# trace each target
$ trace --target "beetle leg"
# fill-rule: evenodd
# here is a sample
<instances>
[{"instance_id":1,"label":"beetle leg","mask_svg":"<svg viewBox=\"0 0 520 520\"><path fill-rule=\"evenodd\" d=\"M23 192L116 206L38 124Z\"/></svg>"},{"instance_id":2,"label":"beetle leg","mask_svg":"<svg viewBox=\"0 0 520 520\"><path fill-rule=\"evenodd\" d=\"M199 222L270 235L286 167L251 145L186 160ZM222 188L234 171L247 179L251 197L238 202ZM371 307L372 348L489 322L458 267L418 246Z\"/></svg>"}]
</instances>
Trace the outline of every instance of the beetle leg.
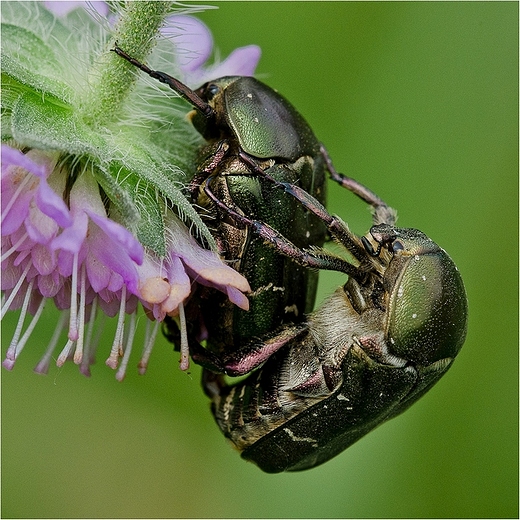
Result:
<instances>
[{"instance_id":1,"label":"beetle leg","mask_svg":"<svg viewBox=\"0 0 520 520\"><path fill-rule=\"evenodd\" d=\"M212 146L209 154L199 167L195 176L193 177L188 186L188 190L191 195L192 201L197 201L197 192L208 176L212 174L226 156L229 149L229 145L228 140L224 139Z\"/></svg>"},{"instance_id":2,"label":"beetle leg","mask_svg":"<svg viewBox=\"0 0 520 520\"><path fill-rule=\"evenodd\" d=\"M190 355L193 361L205 369L215 373L225 373L224 363L220 357L206 349L196 341L190 339L189 345Z\"/></svg>"},{"instance_id":3,"label":"beetle leg","mask_svg":"<svg viewBox=\"0 0 520 520\"><path fill-rule=\"evenodd\" d=\"M303 250L297 247L279 232L267 224L249 218L237 212L218 199L211 190L208 182L204 188L206 194L218 207L226 212L240 224L248 227L256 234L278 251L304 267L337 271L347 274L361 281L366 277L362 270L343 259L323 250L309 251ZM350 234L349 239L352 243L354 239L359 240L355 235L351 235L345 225L346 231ZM356 246L360 251L362 246ZM366 258L366 252L362 255Z\"/></svg>"},{"instance_id":4,"label":"beetle leg","mask_svg":"<svg viewBox=\"0 0 520 520\"><path fill-rule=\"evenodd\" d=\"M332 179L343 187L347 189L372 206L374 212L373 217L374 225L383 224L394 225L397 219L397 215L396 210L387 205L384 201L368 188L354 179L343 174L337 172L325 147L320 144L320 151Z\"/></svg>"},{"instance_id":5,"label":"beetle leg","mask_svg":"<svg viewBox=\"0 0 520 520\"><path fill-rule=\"evenodd\" d=\"M306 209L314 214L325 223L331 235L347 248L352 255L361 262L366 259L366 252L361 243L358 237L351 232L346 224L338 217L332 216L320 202L306 191L297 185L278 181L264 171L245 153L241 152L240 157L251 169L254 172L273 183L298 200Z\"/></svg>"},{"instance_id":6,"label":"beetle leg","mask_svg":"<svg viewBox=\"0 0 520 520\"><path fill-rule=\"evenodd\" d=\"M218 355L202 347L198 342L190 341L190 353L193 361L208 370L218 373L223 373L229 376L239 376L244 375L257 368L290 341L308 329L306 324L291 326L279 329L271 336L263 337L261 341L252 341L235 352Z\"/></svg>"}]
</instances>

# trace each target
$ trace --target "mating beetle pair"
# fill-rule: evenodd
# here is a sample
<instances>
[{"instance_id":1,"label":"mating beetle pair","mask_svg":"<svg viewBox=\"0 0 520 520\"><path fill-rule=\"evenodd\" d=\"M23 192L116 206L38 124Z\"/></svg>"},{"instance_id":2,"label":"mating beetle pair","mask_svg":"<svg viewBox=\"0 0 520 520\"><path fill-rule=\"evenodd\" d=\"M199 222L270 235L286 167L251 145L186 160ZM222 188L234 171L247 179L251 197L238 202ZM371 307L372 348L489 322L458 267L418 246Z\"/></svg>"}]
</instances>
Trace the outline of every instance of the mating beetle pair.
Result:
<instances>
[{"instance_id":1,"label":"mating beetle pair","mask_svg":"<svg viewBox=\"0 0 520 520\"><path fill-rule=\"evenodd\" d=\"M248 460L268 472L308 469L329 460L382 422L404 411L433 385L448 369L466 338L467 304L462 278L449 256L419 230L395 228L395 212L361 183L336 173L326 152L296 110L280 95L252 78L222 78L193 91L163 73L150 70L115 47L117 53L141 69L171 86L196 108L193 124L210 143L196 177L202 186L196 198L223 223L215 232L225 251L234 252L239 270L249 278L263 283L280 274L276 271L255 273L254 264L240 263L247 254L270 251L270 258L287 262L291 275L310 268L336 270L348 275L348 279L319 309L302 319L301 312L313 298L314 282L304 278L305 298L299 289L284 285L286 302L297 296L298 316L277 315L273 307L267 306L268 321L254 331L247 321L234 320L228 308L218 316L228 321L213 324L206 349L190 339L192 359L203 366L205 391L212 398L214 415L220 428ZM325 168L331 177L373 206L374 224L367 235L358 238L339 218L331 216L322 205ZM298 230L293 238L284 224L292 220L285 212L282 221L261 210L272 196L288 204L281 194L291 197L290 211L298 213L298 226L308 218L316 232L308 238L306 227ZM329 233L354 259L354 263L312 246L321 246L325 225ZM245 380L229 387L221 374L236 375L250 374ZM277 124L276 115L289 114L290 120ZM265 312L261 307L251 309L253 314ZM281 141L284 133L290 140ZM258 236L255 242L248 233Z\"/></svg>"}]
</instances>

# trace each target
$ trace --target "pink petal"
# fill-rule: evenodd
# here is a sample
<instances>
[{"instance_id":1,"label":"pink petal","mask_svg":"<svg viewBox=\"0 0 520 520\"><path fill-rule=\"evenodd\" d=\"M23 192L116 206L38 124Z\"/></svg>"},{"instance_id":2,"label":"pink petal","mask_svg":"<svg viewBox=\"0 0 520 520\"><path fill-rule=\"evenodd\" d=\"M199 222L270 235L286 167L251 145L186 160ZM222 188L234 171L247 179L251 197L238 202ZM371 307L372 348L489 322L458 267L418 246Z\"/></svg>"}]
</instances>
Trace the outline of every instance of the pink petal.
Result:
<instances>
[{"instance_id":1,"label":"pink petal","mask_svg":"<svg viewBox=\"0 0 520 520\"><path fill-rule=\"evenodd\" d=\"M73 10L79 7L92 8L103 17L106 17L109 13L109 7L107 2L94 1L90 2L82 1L45 1L44 3L46 8L54 13L56 16L61 17L65 16Z\"/></svg>"},{"instance_id":2,"label":"pink petal","mask_svg":"<svg viewBox=\"0 0 520 520\"><path fill-rule=\"evenodd\" d=\"M30 238L35 242L41 244L47 244L57 235L59 228L55 220L44 214L37 206L31 206L29 210L28 216L25 221L25 227Z\"/></svg>"},{"instance_id":3,"label":"pink petal","mask_svg":"<svg viewBox=\"0 0 520 520\"><path fill-rule=\"evenodd\" d=\"M35 244L31 251L31 257L33 265L37 270L40 275L48 275L56 269L57 265L56 253L48 248L44 246L39 244Z\"/></svg>"},{"instance_id":4,"label":"pink petal","mask_svg":"<svg viewBox=\"0 0 520 520\"><path fill-rule=\"evenodd\" d=\"M167 26L160 30L166 36L171 38L176 47L175 52L177 61L180 68L184 73L190 73L202 67L209 57L211 53L213 42L211 33L205 24L197 18L186 15L173 15L167 19Z\"/></svg>"},{"instance_id":5,"label":"pink petal","mask_svg":"<svg viewBox=\"0 0 520 520\"><path fill-rule=\"evenodd\" d=\"M250 45L235 49L226 59L219 64L207 70L204 76L214 79L226 76L252 76L257 66L261 56L261 50L259 46L255 45Z\"/></svg>"},{"instance_id":6,"label":"pink petal","mask_svg":"<svg viewBox=\"0 0 520 520\"><path fill-rule=\"evenodd\" d=\"M38 288L43 297L53 298L58 292L61 288L63 284L63 278L60 277L58 282L56 279L56 277L51 274L44 276L38 276Z\"/></svg>"},{"instance_id":7,"label":"pink petal","mask_svg":"<svg viewBox=\"0 0 520 520\"><path fill-rule=\"evenodd\" d=\"M48 175L47 168L43 165L39 165L20 151L3 144L1 150L2 174L7 173L8 168L13 165L21 167L40 178L46 178Z\"/></svg>"},{"instance_id":8,"label":"pink petal","mask_svg":"<svg viewBox=\"0 0 520 520\"><path fill-rule=\"evenodd\" d=\"M60 235L52 240L51 247L56 250L61 249L73 253L77 253L83 244L87 235L88 225L88 217L84 212L74 215L74 220L72 225L64 230Z\"/></svg>"},{"instance_id":9,"label":"pink petal","mask_svg":"<svg viewBox=\"0 0 520 520\"><path fill-rule=\"evenodd\" d=\"M229 300L243 310L248 311L249 309L249 301L247 297L243 293L237 289L233 287L227 287L226 291L228 296Z\"/></svg>"},{"instance_id":10,"label":"pink petal","mask_svg":"<svg viewBox=\"0 0 520 520\"><path fill-rule=\"evenodd\" d=\"M142 264L144 255L144 249L140 243L129 230L112 220L106 217L103 217L87 209L86 212L93 221L103 230L110 240L116 242L115 247L119 246L123 248L125 252L132 260L140 265Z\"/></svg>"},{"instance_id":11,"label":"pink petal","mask_svg":"<svg viewBox=\"0 0 520 520\"><path fill-rule=\"evenodd\" d=\"M111 273L107 266L100 262L98 258L91 254L88 254L86 260L86 269L87 277L92 288L96 293L107 287L110 281Z\"/></svg>"},{"instance_id":12,"label":"pink petal","mask_svg":"<svg viewBox=\"0 0 520 520\"><path fill-rule=\"evenodd\" d=\"M69 227L72 223L72 218L67 207L62 199L50 188L45 179L41 179L39 187L36 193L36 203L42 212L57 222L61 227Z\"/></svg>"}]
</instances>

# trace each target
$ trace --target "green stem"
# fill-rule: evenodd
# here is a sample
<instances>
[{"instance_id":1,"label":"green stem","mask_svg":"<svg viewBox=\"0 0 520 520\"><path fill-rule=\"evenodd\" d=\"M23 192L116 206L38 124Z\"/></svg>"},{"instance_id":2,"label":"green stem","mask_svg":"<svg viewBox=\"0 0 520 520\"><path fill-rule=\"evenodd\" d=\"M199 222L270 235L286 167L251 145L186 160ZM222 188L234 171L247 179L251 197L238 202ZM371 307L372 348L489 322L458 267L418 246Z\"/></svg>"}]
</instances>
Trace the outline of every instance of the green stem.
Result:
<instances>
[{"instance_id":1,"label":"green stem","mask_svg":"<svg viewBox=\"0 0 520 520\"><path fill-rule=\"evenodd\" d=\"M168 1L128 1L119 21L114 30L113 36L104 52L93 65L89 73L91 89L81 104L80 109L87 124L96 127L115 119L124 100L138 77L132 67L110 50L117 40L120 47L138 60L143 60L151 50L164 19L171 11L172 3Z\"/></svg>"}]
</instances>

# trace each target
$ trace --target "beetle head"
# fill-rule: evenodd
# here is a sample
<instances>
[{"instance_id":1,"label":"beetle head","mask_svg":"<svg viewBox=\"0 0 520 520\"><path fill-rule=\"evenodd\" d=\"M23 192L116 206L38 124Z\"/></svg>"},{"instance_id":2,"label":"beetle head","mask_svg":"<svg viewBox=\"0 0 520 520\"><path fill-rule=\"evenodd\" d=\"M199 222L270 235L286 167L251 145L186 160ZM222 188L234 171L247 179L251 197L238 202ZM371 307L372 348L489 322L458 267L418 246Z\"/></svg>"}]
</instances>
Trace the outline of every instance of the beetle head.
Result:
<instances>
[{"instance_id":1,"label":"beetle head","mask_svg":"<svg viewBox=\"0 0 520 520\"><path fill-rule=\"evenodd\" d=\"M221 78L204 84L194 93L213 110L213 114L210 118L195 104L196 111L192 116L192 124L206 139L235 138L241 149L248 154L260 158L282 158L293 162L304 155L316 156L319 150L319 143L305 120L285 98L268 86L252 77L243 77L232 76Z\"/></svg>"},{"instance_id":2,"label":"beetle head","mask_svg":"<svg viewBox=\"0 0 520 520\"><path fill-rule=\"evenodd\" d=\"M207 140L218 139L224 134L228 132L228 122L226 121L225 92L228 86L237 81L241 77L233 76L216 79L206 83L193 92L199 97L204 104L199 105L194 105L195 110L191 112L188 116L196 130ZM205 103L209 108L205 111L200 109Z\"/></svg>"},{"instance_id":3,"label":"beetle head","mask_svg":"<svg viewBox=\"0 0 520 520\"><path fill-rule=\"evenodd\" d=\"M463 283L457 268L447 253L423 233L415 229L404 229L382 224L371 228L370 234L377 244L380 251L386 251L391 255L388 265L383 274L383 287L387 299L385 333L388 343L388 349L395 355L419 365L428 365L442 359L455 357L464 342L467 326L467 299Z\"/></svg>"}]
</instances>

